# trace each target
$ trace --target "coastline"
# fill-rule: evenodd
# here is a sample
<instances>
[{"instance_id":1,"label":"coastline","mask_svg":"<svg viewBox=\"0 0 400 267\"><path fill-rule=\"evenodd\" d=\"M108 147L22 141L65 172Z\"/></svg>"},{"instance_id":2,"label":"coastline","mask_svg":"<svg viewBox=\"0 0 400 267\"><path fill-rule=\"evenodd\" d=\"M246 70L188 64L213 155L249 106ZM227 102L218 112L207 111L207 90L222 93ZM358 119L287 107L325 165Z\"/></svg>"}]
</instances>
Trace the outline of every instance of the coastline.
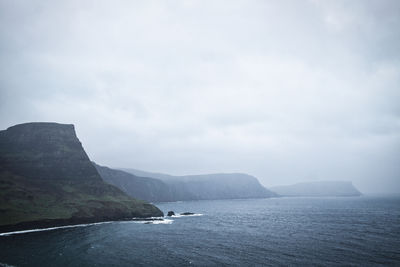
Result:
<instances>
[{"instance_id":1,"label":"coastline","mask_svg":"<svg viewBox=\"0 0 400 267\"><path fill-rule=\"evenodd\" d=\"M6 225L0 226L0 236L4 236L9 233L16 232L32 232L65 228L84 226L91 225L107 223L123 221L152 221L163 220L162 217L134 217L128 218L82 218L60 219L50 219L34 221L24 222L19 223L10 225Z\"/></svg>"}]
</instances>

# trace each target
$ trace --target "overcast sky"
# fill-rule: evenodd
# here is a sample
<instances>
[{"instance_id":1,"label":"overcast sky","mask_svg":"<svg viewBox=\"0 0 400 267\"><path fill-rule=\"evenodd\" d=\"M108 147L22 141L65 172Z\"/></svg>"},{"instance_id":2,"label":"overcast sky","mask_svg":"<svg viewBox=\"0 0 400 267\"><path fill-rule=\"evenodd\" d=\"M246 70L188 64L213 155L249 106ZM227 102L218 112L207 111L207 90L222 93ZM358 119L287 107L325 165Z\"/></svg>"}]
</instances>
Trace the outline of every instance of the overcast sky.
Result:
<instances>
[{"instance_id":1,"label":"overcast sky","mask_svg":"<svg viewBox=\"0 0 400 267\"><path fill-rule=\"evenodd\" d=\"M242 172L254 175L266 186L318 180L350 180L363 192L400 192L400 1L316 1L120 1L32 1L0 0L0 128L4 129L15 124L34 121L49 121L74 124L79 138L91 159L98 163L112 167L127 167L173 174L195 174L217 172Z\"/></svg>"}]
</instances>

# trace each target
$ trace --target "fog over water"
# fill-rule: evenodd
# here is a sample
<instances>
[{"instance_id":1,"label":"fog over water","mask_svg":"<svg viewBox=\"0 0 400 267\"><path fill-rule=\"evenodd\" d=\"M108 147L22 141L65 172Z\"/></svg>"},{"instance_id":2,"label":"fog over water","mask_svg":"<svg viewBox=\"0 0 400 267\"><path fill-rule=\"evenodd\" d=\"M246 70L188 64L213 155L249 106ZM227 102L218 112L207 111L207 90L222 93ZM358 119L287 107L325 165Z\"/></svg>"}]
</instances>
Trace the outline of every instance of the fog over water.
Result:
<instances>
[{"instance_id":1,"label":"fog over water","mask_svg":"<svg viewBox=\"0 0 400 267\"><path fill-rule=\"evenodd\" d=\"M112 167L128 167L177 175L219 172L243 172L256 176L266 186L325 180L350 180L363 193L400 193L400 2L395 0L357 1L75 1L22 1L0 0L0 128L4 129L15 124L33 121L50 121L74 124L79 138L90 158L100 164Z\"/></svg>"}]
</instances>

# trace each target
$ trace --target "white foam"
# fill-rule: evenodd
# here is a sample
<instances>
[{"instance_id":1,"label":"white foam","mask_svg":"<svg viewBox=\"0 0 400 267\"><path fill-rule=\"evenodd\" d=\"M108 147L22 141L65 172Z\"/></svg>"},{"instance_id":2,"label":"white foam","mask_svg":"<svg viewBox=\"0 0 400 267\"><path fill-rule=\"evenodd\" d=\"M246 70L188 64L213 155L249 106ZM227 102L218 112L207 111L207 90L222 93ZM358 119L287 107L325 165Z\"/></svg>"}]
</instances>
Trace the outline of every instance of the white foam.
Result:
<instances>
[{"instance_id":1,"label":"white foam","mask_svg":"<svg viewBox=\"0 0 400 267\"><path fill-rule=\"evenodd\" d=\"M101 222L85 224L70 225L54 227L46 228L33 229L29 230L15 231L3 233L0 233L0 236L5 236L17 234L21 234L34 232L47 231L59 229L71 228L80 227L84 227L94 225L105 224L114 222L112 221L108 221L106 222Z\"/></svg>"},{"instance_id":2,"label":"white foam","mask_svg":"<svg viewBox=\"0 0 400 267\"><path fill-rule=\"evenodd\" d=\"M93 223L85 224L70 225L53 227L45 228L32 229L28 230L14 231L10 232L0 233L0 236L7 236L11 235L28 233L45 231L49 231L53 230L70 228L81 227L104 224L113 223L133 223L154 224L170 224L174 221L169 219L165 219L162 217L152 217L149 219L154 219L153 221L149 220L141 220L138 218L131 218L135 220L119 221L110 221Z\"/></svg>"},{"instance_id":3,"label":"white foam","mask_svg":"<svg viewBox=\"0 0 400 267\"><path fill-rule=\"evenodd\" d=\"M157 220L161 220L165 218L163 217L150 217L150 219Z\"/></svg>"},{"instance_id":4,"label":"white foam","mask_svg":"<svg viewBox=\"0 0 400 267\"><path fill-rule=\"evenodd\" d=\"M169 219L164 219L160 220L152 220L154 221L145 220L131 221L135 223L148 224L172 224L173 222L173 220Z\"/></svg>"},{"instance_id":5,"label":"white foam","mask_svg":"<svg viewBox=\"0 0 400 267\"><path fill-rule=\"evenodd\" d=\"M46 231L61 229L80 227L84 227L88 226L104 224L113 223L131 223L154 224L172 224L174 220L168 219L165 217L152 217L149 219L153 219L153 221L151 220L140 220L140 218L131 218L134 220L128 221L110 221L93 223L85 224L70 225L44 228L25 230L8 232L4 233L0 233L0 236L7 236L11 235L28 233ZM196 214L184 215L179 214L175 215L170 216L173 218L190 217L203 216L203 214L199 213L194 213Z\"/></svg>"},{"instance_id":6,"label":"white foam","mask_svg":"<svg viewBox=\"0 0 400 267\"><path fill-rule=\"evenodd\" d=\"M173 224L171 223L175 220L167 219L162 219L164 220L152 221L152 224Z\"/></svg>"},{"instance_id":7,"label":"white foam","mask_svg":"<svg viewBox=\"0 0 400 267\"><path fill-rule=\"evenodd\" d=\"M190 217L203 216L203 214L199 213L194 213L196 214L184 215L179 214L175 215L173 215L170 217L177 218L186 217Z\"/></svg>"}]
</instances>

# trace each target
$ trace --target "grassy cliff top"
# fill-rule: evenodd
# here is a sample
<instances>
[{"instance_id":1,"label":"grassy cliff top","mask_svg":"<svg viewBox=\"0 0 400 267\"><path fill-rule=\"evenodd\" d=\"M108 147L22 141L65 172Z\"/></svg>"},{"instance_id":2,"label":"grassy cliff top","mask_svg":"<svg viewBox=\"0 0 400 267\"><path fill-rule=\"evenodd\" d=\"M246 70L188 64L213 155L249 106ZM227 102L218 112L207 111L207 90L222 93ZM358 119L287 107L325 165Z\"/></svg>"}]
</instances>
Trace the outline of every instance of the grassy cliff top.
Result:
<instances>
[{"instance_id":1,"label":"grassy cliff top","mask_svg":"<svg viewBox=\"0 0 400 267\"><path fill-rule=\"evenodd\" d=\"M125 219L135 217L144 217L163 216L162 212L156 207L148 203L131 198L117 188L104 182L90 161L75 133L74 126L70 124L44 123L28 123L14 126L0 132L0 226L46 221L51 225L51 221L77 222L98 221Z\"/></svg>"}]
</instances>

